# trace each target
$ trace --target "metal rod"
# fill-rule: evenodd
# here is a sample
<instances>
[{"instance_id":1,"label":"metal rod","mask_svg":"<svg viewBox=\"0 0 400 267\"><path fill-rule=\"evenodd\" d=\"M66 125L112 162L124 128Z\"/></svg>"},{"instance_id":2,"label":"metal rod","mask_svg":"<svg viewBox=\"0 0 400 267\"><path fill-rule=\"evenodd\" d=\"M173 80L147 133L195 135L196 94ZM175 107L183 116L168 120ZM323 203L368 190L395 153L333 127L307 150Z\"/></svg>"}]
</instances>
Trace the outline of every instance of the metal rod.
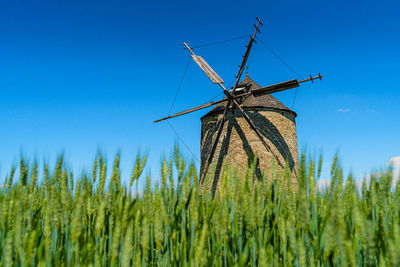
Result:
<instances>
[{"instance_id":1,"label":"metal rod","mask_svg":"<svg viewBox=\"0 0 400 267\"><path fill-rule=\"evenodd\" d=\"M261 23L261 20L257 18L258 23L257 24L256 28L252 37L250 36L249 44L247 46L246 51L241 64L237 75L236 76L236 81L232 91L234 93L237 86L241 77L243 71L247 62L247 60L251 50L253 42L254 42L258 29Z\"/></svg>"},{"instance_id":2,"label":"metal rod","mask_svg":"<svg viewBox=\"0 0 400 267\"><path fill-rule=\"evenodd\" d=\"M188 50L189 50L192 55L196 55L195 54L192 50L185 41L183 44Z\"/></svg>"},{"instance_id":3,"label":"metal rod","mask_svg":"<svg viewBox=\"0 0 400 267\"><path fill-rule=\"evenodd\" d=\"M316 76L305 79L298 81L298 83L301 83L314 80L316 79L320 79L320 80L324 77L320 74L317 76Z\"/></svg>"}]
</instances>

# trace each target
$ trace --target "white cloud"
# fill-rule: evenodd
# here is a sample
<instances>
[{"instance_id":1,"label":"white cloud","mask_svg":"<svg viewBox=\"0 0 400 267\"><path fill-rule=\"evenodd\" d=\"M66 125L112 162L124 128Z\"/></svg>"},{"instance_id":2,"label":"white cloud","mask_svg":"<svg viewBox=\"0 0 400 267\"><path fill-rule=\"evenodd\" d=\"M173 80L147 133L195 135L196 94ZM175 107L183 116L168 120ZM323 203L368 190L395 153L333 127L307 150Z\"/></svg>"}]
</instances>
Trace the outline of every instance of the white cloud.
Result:
<instances>
[{"instance_id":1,"label":"white cloud","mask_svg":"<svg viewBox=\"0 0 400 267\"><path fill-rule=\"evenodd\" d=\"M325 178L321 179L318 179L316 182L317 188L320 190L324 190L329 187L331 186L331 179L329 178ZM347 181L343 181L342 184L343 187L345 187L347 183Z\"/></svg>"},{"instance_id":2,"label":"white cloud","mask_svg":"<svg viewBox=\"0 0 400 267\"><path fill-rule=\"evenodd\" d=\"M332 179L319 179L315 182L317 183L317 187L319 190L323 190L328 187L330 186L331 180Z\"/></svg>"},{"instance_id":3,"label":"white cloud","mask_svg":"<svg viewBox=\"0 0 400 267\"><path fill-rule=\"evenodd\" d=\"M392 186L395 186L399 180L400 178L400 168L393 170L393 181Z\"/></svg>"},{"instance_id":4,"label":"white cloud","mask_svg":"<svg viewBox=\"0 0 400 267\"><path fill-rule=\"evenodd\" d=\"M393 157L387 162L387 166L392 167L393 169L392 176L393 174L393 181L392 186L395 186L400 179L400 156L396 156L398 157Z\"/></svg>"},{"instance_id":5,"label":"white cloud","mask_svg":"<svg viewBox=\"0 0 400 267\"><path fill-rule=\"evenodd\" d=\"M396 168L395 166L392 170L392 185L391 185L393 189L395 188L400 179L400 167L398 164ZM382 176L382 175L386 175L391 170L385 170L377 172L376 172L366 175L364 179L366 180L367 184L368 185L369 185L371 178L372 174L373 175L378 178ZM361 189L362 183L362 179L359 184L359 189ZM389 162L390 162L389 160L388 164L389 166Z\"/></svg>"},{"instance_id":6,"label":"white cloud","mask_svg":"<svg viewBox=\"0 0 400 267\"><path fill-rule=\"evenodd\" d=\"M387 165L395 168L400 168L400 156L396 156L398 157L392 157L387 163Z\"/></svg>"},{"instance_id":7,"label":"white cloud","mask_svg":"<svg viewBox=\"0 0 400 267\"><path fill-rule=\"evenodd\" d=\"M351 111L351 109L348 109L340 108L336 111L343 113L346 113Z\"/></svg>"},{"instance_id":8,"label":"white cloud","mask_svg":"<svg viewBox=\"0 0 400 267\"><path fill-rule=\"evenodd\" d=\"M139 197L139 198L143 196L143 192L144 191L140 190L135 191L137 190L132 190L131 192L131 196L134 197Z\"/></svg>"}]
</instances>

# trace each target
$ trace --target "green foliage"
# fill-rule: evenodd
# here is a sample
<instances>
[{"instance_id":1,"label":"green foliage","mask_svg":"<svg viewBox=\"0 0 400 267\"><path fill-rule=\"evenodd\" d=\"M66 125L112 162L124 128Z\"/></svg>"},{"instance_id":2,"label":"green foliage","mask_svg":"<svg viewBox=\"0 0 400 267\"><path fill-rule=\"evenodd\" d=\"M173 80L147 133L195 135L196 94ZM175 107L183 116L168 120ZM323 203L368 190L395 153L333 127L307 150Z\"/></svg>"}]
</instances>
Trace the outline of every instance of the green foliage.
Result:
<instances>
[{"instance_id":1,"label":"green foliage","mask_svg":"<svg viewBox=\"0 0 400 267\"><path fill-rule=\"evenodd\" d=\"M21 158L19 170L20 177L16 177L16 169L12 168L0 191L0 266L74 266L78 265L107 266L144 266L148 265L167 266L280 266L382 266L387 265L396 266L400 265L400 185L391 188L392 178L388 172L372 178L368 184L365 180L359 191L351 175L343 182L342 170L336 156L331 169L331 184L324 189L318 188L317 180L321 175L322 156L316 163L303 155L297 172L298 184L292 186L290 173L286 169L283 177L277 177L276 173L269 179L257 180L254 166L250 167L243 177L239 177L233 168L225 169L221 176L221 185L214 197L203 191L201 195L194 164L187 164L176 148L173 158L162 162L160 185L151 185L151 178L147 176L143 194L130 189L140 179L147 157L137 157L128 188L121 183L120 156L116 156L111 172L110 181L107 181L107 166L100 154L94 162L90 178L85 175L73 182L72 174L67 171L62 156L58 161L53 172L45 165L42 180L36 162L31 166Z\"/></svg>"}]
</instances>

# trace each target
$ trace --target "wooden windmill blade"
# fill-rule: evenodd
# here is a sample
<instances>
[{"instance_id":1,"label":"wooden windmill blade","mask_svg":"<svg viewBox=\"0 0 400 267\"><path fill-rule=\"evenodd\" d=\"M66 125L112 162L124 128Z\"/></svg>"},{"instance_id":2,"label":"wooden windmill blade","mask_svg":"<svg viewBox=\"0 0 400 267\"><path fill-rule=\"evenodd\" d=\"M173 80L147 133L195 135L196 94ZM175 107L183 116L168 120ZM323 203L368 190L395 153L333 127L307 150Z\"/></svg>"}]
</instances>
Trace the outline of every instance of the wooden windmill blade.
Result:
<instances>
[{"instance_id":1,"label":"wooden windmill blade","mask_svg":"<svg viewBox=\"0 0 400 267\"><path fill-rule=\"evenodd\" d=\"M215 84L224 83L223 79L215 72L201 56L195 55L191 55L192 58L196 63L203 71L211 81Z\"/></svg>"},{"instance_id":2,"label":"wooden windmill blade","mask_svg":"<svg viewBox=\"0 0 400 267\"><path fill-rule=\"evenodd\" d=\"M251 94L255 96L263 95L266 94L270 94L290 89L295 88L300 86L300 82L301 83L309 81L312 81L316 79L322 79L323 76L319 74L318 76L312 77L298 81L299 80L295 79L288 81L260 88L252 90Z\"/></svg>"},{"instance_id":3,"label":"wooden windmill blade","mask_svg":"<svg viewBox=\"0 0 400 267\"><path fill-rule=\"evenodd\" d=\"M256 36L257 32L260 32L258 28L259 28L260 24L262 26L261 20L258 18L256 18L258 22L257 25L257 26L253 24L255 28L255 30L253 36L250 36L250 39L248 44L246 48L246 52L245 53L237 75L236 76L237 79L233 88L233 93L234 93L239 82L242 74L244 70L248 58L253 44Z\"/></svg>"},{"instance_id":4,"label":"wooden windmill blade","mask_svg":"<svg viewBox=\"0 0 400 267\"><path fill-rule=\"evenodd\" d=\"M202 57L198 55L197 56L185 41L183 44L191 53L191 57L211 81L213 84L218 84L222 87L224 91L227 91L225 87L222 85L224 82L222 78L216 73ZM212 106L219 103L227 101L229 102L229 98L218 101L205 103L205 104L171 115L154 121L153 123L155 123L168 119L180 116L199 110ZM250 37L250 41L238 73L235 85L232 91L234 92L236 88L241 76L248 58L255 36L258 30L258 28L261 22L258 18L258 23L253 37ZM242 95L234 97L242 97ZM226 106L229 107L229 105Z\"/></svg>"},{"instance_id":5,"label":"wooden windmill blade","mask_svg":"<svg viewBox=\"0 0 400 267\"><path fill-rule=\"evenodd\" d=\"M193 108L188 109L174 114L157 120L152 123L155 123L180 116L196 111L207 108L208 107L224 102L228 101L228 99L224 99L217 101L213 101L197 106Z\"/></svg>"},{"instance_id":6,"label":"wooden windmill blade","mask_svg":"<svg viewBox=\"0 0 400 267\"><path fill-rule=\"evenodd\" d=\"M222 83L224 83L223 79L214 71L202 57L195 54L192 50L187 43L184 42L183 45L190 51L191 55L192 58L195 62L202 70L213 83L216 84L222 85ZM215 105L228 100L224 100L209 102L193 108L179 112L170 116L165 117L157 120L152 123L154 123L162 121L168 119L180 116L199 110Z\"/></svg>"},{"instance_id":7,"label":"wooden windmill blade","mask_svg":"<svg viewBox=\"0 0 400 267\"><path fill-rule=\"evenodd\" d=\"M195 54L186 42L184 42L183 45L190 51L191 55L191 57L195 62L201 69L211 81L212 83L216 84L220 84L224 83L223 79L216 73L202 57Z\"/></svg>"},{"instance_id":8,"label":"wooden windmill blade","mask_svg":"<svg viewBox=\"0 0 400 267\"><path fill-rule=\"evenodd\" d=\"M268 86L256 89L253 90L252 93L254 96L257 96L265 94L269 94L273 93L290 89L294 88L299 87L299 82L296 80L298 79L294 79L289 81L280 83L273 85Z\"/></svg>"}]
</instances>

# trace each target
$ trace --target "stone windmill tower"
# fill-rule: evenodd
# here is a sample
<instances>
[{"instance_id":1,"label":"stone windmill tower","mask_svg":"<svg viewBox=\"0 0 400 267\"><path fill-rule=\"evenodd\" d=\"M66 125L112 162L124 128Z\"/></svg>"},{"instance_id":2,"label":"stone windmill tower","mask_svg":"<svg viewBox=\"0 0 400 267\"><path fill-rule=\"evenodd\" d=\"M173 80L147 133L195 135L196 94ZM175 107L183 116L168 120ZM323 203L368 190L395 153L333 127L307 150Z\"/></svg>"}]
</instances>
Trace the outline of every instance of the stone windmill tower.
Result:
<instances>
[{"instance_id":1,"label":"stone windmill tower","mask_svg":"<svg viewBox=\"0 0 400 267\"><path fill-rule=\"evenodd\" d=\"M210 155L213 143L216 138L217 130L217 122L220 121L224 111L224 107L223 103L218 104L201 118L202 125L201 142L201 158L200 177L205 177L206 172L211 170L215 172L214 179L214 188L218 183L218 179L224 166L234 165L237 169L244 169L256 161L256 175L260 177L264 175L264 172L273 170L273 163L280 169L278 164L287 162L291 171L294 172L298 164L298 154L296 128L295 119L297 114L288 108L270 94L256 95L258 96L251 95L241 100L241 106L251 119L269 146L271 151L266 150L264 146L256 134L243 117L240 111L232 107L230 111L226 114L226 122L222 130L221 137L212 156ZM238 84L238 88L248 88L250 93L254 90L261 89L259 85L248 76ZM211 157L213 168L207 169L207 158Z\"/></svg>"},{"instance_id":2,"label":"stone windmill tower","mask_svg":"<svg viewBox=\"0 0 400 267\"><path fill-rule=\"evenodd\" d=\"M201 57L195 54L187 44L183 43L190 52L192 58L214 84L218 84L222 88L225 98L198 106L155 121L158 122L216 105L215 107L202 118L200 185L215 192L219 184L219 179L223 166L227 164L233 164L238 168L246 168L248 164L258 158L257 167L257 175L261 176L263 171L270 170L275 161L279 170L283 170L288 161L290 171L294 171L298 162L297 140L295 123L296 113L285 106L270 94L298 87L301 83L323 78L320 75L299 81L295 79L285 82L264 87L260 86L248 76L240 81L259 27L263 25L257 17L258 22L248 44L233 87L228 91L223 84L224 82L220 77ZM205 184L206 177L211 178L213 182Z\"/></svg>"}]
</instances>

